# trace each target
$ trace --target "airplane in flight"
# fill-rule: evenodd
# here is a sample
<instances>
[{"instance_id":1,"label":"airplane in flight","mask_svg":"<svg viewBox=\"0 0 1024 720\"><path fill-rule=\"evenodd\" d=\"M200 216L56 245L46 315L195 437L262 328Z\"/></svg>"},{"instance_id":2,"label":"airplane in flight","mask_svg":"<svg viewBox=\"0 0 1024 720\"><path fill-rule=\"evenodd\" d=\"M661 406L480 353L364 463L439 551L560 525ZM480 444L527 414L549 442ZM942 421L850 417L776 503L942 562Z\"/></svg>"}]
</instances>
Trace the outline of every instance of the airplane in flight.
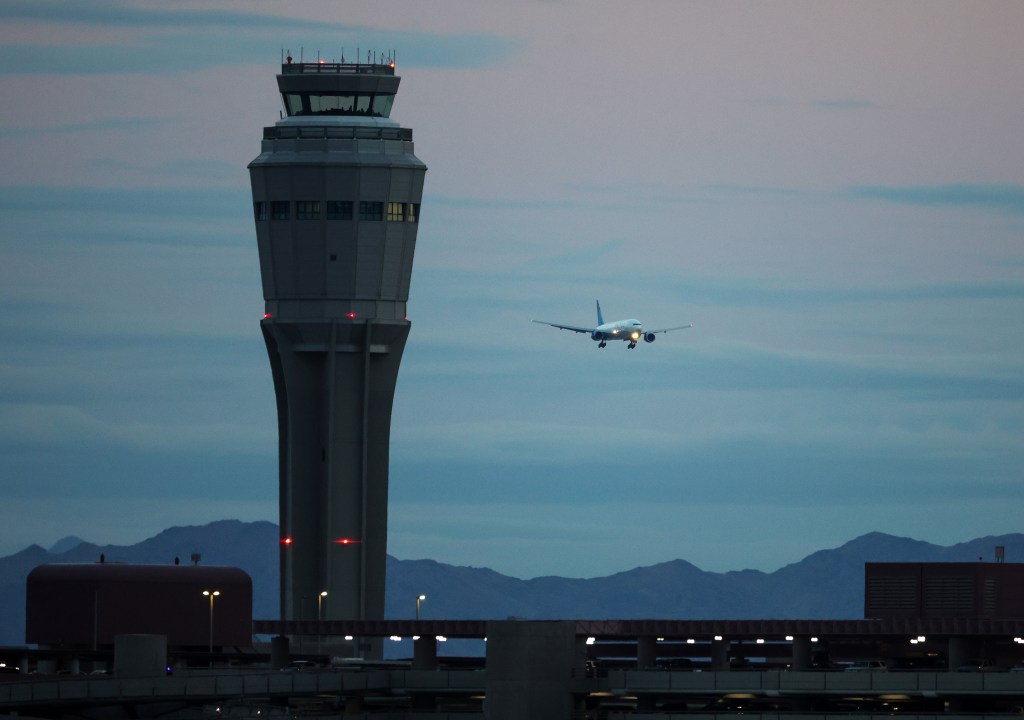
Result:
<instances>
[{"instance_id":1,"label":"airplane in flight","mask_svg":"<svg viewBox=\"0 0 1024 720\"><path fill-rule=\"evenodd\" d=\"M691 328L693 324L644 331L640 321L636 319L628 319L604 323L600 303L596 300L597 318L597 327L586 327L555 323L539 320L533 320L532 322L548 325L560 329L589 334L592 340L598 342L598 348L604 348L609 340L622 340L628 342L627 349L634 349L641 338L648 343L654 342L657 334L680 329Z\"/></svg>"}]
</instances>

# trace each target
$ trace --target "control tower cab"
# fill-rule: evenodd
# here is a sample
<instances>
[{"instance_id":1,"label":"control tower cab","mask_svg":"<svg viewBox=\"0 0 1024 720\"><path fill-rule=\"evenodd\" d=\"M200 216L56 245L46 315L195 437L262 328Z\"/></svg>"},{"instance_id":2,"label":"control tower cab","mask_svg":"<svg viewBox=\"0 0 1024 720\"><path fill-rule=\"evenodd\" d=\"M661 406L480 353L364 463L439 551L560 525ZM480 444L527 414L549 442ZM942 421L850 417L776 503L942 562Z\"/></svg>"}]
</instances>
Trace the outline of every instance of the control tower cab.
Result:
<instances>
[{"instance_id":1,"label":"control tower cab","mask_svg":"<svg viewBox=\"0 0 1024 720\"><path fill-rule=\"evenodd\" d=\"M389 118L400 79L394 75L394 63L362 65L357 64L315 63L288 64L282 65L282 74L277 77L285 111L289 118L335 116Z\"/></svg>"},{"instance_id":2,"label":"control tower cab","mask_svg":"<svg viewBox=\"0 0 1024 720\"><path fill-rule=\"evenodd\" d=\"M280 474L281 606L283 619L378 619L383 617L387 527L389 441L392 403L400 361L408 333L407 305L426 166L413 154L412 131L389 118L400 81L393 63L294 63L289 59L276 78L286 114L272 126L264 128L261 152L249 165L265 307L261 325L271 365L278 408Z\"/></svg>"}]
</instances>

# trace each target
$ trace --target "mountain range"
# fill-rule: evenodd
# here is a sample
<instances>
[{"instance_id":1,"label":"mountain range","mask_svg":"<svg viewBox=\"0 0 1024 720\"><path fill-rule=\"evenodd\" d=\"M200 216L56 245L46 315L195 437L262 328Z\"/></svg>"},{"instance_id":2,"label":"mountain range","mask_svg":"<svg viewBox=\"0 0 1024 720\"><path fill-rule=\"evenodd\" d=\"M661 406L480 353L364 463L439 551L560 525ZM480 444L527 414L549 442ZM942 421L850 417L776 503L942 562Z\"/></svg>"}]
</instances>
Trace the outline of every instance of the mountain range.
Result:
<instances>
[{"instance_id":1,"label":"mountain range","mask_svg":"<svg viewBox=\"0 0 1024 720\"><path fill-rule=\"evenodd\" d=\"M864 562L950 562L993 561L995 546L1004 546L1007 559L1024 558L1024 533L980 538L947 547L876 532L863 535L837 548L821 550L771 573L752 570L709 573L682 559L636 568L604 577L579 579L551 576L522 580L484 568L449 565L431 560L401 560L388 555L385 615L390 618L413 618L416 597L424 593L429 600L421 605L422 618L471 619L503 619L511 616L532 619L626 619L635 618L685 619L853 619L863 617ZM274 523L225 520L201 526L174 527L132 546L98 546L77 538L64 538L48 550L35 544L0 561L0 645L24 644L25 583L28 572L41 563L96 563L103 554L107 562L170 564L177 558L187 564L197 552L202 564L243 568L253 580L254 619L278 618L278 528Z\"/></svg>"}]
</instances>

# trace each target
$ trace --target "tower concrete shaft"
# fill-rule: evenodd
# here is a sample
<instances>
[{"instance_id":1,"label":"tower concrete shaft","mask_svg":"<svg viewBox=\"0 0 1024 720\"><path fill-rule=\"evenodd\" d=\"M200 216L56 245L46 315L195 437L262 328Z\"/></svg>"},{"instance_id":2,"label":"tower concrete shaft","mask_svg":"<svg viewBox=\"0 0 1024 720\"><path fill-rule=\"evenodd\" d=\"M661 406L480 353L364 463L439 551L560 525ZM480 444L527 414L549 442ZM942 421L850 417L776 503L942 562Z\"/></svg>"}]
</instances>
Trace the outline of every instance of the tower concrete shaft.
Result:
<instances>
[{"instance_id":1,"label":"tower concrete shaft","mask_svg":"<svg viewBox=\"0 0 1024 720\"><path fill-rule=\"evenodd\" d=\"M426 166L413 153L412 132L389 118L399 81L392 63L292 63L290 57L277 78L286 116L264 131L261 154L249 164L265 306L261 324L274 380L279 430L281 561L281 613L283 619L380 619L384 611L390 423L397 374L410 326L406 312Z\"/></svg>"}]
</instances>

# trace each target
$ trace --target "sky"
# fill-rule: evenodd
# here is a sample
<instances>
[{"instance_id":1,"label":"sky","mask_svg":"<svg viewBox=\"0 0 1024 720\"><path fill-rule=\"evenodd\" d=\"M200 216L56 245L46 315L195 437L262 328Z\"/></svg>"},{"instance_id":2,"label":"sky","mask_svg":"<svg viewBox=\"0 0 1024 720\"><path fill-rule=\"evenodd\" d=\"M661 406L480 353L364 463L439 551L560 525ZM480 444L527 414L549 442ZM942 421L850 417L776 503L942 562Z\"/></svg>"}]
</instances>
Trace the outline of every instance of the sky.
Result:
<instances>
[{"instance_id":1,"label":"sky","mask_svg":"<svg viewBox=\"0 0 1024 720\"><path fill-rule=\"evenodd\" d=\"M1024 530L1024 185L1023 2L932 0L633 0L482 0L132 1L0 0L0 303L0 556L73 534L95 543L133 544L170 527L228 519L277 521L277 430L271 374L259 327L263 309L247 164L259 154L262 130L280 117L275 80L283 50L307 60L395 48L402 83L391 117L414 131L416 155L428 165L409 306L412 328L398 380L391 435L389 552L397 557L485 567L518 577L596 577L681 557L706 570L774 569L874 530L944 544ZM631 350L529 322L592 323L596 298L608 319L639 317L649 328L695 323Z\"/></svg>"}]
</instances>

